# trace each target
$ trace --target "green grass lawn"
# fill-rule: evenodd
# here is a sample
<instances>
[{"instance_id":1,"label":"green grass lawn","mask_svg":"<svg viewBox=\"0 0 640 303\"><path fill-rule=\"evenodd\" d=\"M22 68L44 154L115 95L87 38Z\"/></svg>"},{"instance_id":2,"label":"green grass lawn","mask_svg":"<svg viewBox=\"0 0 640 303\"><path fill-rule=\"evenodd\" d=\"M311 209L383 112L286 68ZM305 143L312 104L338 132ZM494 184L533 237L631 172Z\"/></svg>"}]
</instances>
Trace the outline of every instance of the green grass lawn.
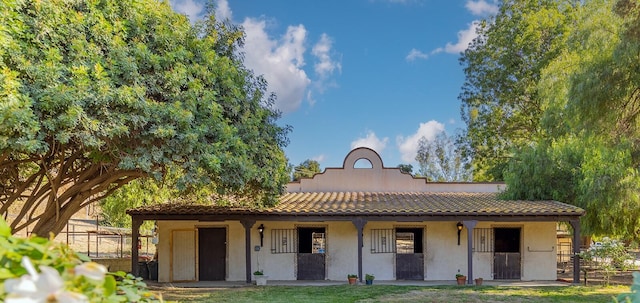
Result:
<instances>
[{"instance_id":1,"label":"green grass lawn","mask_svg":"<svg viewBox=\"0 0 640 303\"><path fill-rule=\"evenodd\" d=\"M165 300L172 302L284 302L288 303L301 302L446 302L450 303L489 302L541 303L550 302L578 302L585 303L612 302L612 297L616 296L621 293L629 292L629 286L622 286L604 287L600 286L586 287L581 286L569 287L495 287L491 286L473 287L460 287L450 286L432 287L377 285L369 286L361 285L357 286L342 285L338 286L281 286L247 287L220 289L170 289L161 291Z\"/></svg>"}]
</instances>

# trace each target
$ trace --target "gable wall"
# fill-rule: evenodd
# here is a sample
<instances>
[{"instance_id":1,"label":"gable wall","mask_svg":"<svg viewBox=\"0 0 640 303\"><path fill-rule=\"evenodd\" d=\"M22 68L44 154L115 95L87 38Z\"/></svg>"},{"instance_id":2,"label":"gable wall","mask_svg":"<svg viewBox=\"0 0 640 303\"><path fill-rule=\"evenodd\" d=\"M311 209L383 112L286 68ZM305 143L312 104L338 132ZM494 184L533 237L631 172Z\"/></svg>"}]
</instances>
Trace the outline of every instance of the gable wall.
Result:
<instances>
[{"instance_id":1,"label":"gable wall","mask_svg":"<svg viewBox=\"0 0 640 303\"><path fill-rule=\"evenodd\" d=\"M343 168L326 168L324 172L315 175L311 178L306 178L287 184L287 192L356 192L360 191L377 192L498 192L504 189L504 183L488 183L454 182L449 183L427 182L425 178L415 178L409 174L402 173L399 168L385 168L380 157L375 151L365 148L357 148L350 152L345 159ZM360 159L365 159L372 163L371 168L354 168L354 164Z\"/></svg>"}]
</instances>

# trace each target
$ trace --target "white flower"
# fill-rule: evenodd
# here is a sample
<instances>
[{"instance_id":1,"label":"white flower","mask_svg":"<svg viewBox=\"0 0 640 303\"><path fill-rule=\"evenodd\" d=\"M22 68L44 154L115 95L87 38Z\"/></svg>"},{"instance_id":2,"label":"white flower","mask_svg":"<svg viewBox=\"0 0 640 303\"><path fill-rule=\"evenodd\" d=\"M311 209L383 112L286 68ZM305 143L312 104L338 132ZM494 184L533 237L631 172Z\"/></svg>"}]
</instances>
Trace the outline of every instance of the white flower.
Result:
<instances>
[{"instance_id":1,"label":"white flower","mask_svg":"<svg viewBox=\"0 0 640 303\"><path fill-rule=\"evenodd\" d=\"M24 297L37 292L37 288L35 283L33 279L32 279L30 275L23 275L22 277L15 279L9 279L5 281L5 291L10 294L14 294L18 296Z\"/></svg>"},{"instance_id":2,"label":"white flower","mask_svg":"<svg viewBox=\"0 0 640 303\"><path fill-rule=\"evenodd\" d=\"M99 264L95 262L86 262L75 267L75 275L82 275L88 278L101 281L104 280L105 275L107 272L107 268L103 265Z\"/></svg>"},{"instance_id":3,"label":"white flower","mask_svg":"<svg viewBox=\"0 0 640 303\"><path fill-rule=\"evenodd\" d=\"M40 266L41 273L39 275L33 266L29 258L24 256L21 263L28 273L17 279L9 279L5 281L5 289L7 293L5 300L6 303L36 303L47 302L52 299L61 303L72 303L89 302L85 295L68 292L64 290L64 282L58 271L48 266Z\"/></svg>"},{"instance_id":4,"label":"white flower","mask_svg":"<svg viewBox=\"0 0 640 303\"><path fill-rule=\"evenodd\" d=\"M82 303L89 302L88 298L83 294L67 291L61 291L57 293L56 293L55 297L59 303Z\"/></svg>"}]
</instances>

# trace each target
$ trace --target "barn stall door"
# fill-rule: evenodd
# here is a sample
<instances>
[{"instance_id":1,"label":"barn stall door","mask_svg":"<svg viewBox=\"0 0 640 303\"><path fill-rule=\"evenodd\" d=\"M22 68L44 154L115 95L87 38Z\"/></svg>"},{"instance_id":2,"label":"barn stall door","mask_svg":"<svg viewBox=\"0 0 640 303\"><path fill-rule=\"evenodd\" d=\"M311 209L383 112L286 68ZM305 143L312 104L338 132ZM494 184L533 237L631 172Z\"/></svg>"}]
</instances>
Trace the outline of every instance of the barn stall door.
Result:
<instances>
[{"instance_id":1,"label":"barn stall door","mask_svg":"<svg viewBox=\"0 0 640 303\"><path fill-rule=\"evenodd\" d=\"M520 228L495 228L494 233L495 244L494 261L494 279L521 279L521 254L520 250L521 236L521 232Z\"/></svg>"},{"instance_id":2,"label":"barn stall door","mask_svg":"<svg viewBox=\"0 0 640 303\"><path fill-rule=\"evenodd\" d=\"M173 230L171 238L171 274L170 281L196 281L195 260L195 230Z\"/></svg>"},{"instance_id":3,"label":"barn stall door","mask_svg":"<svg viewBox=\"0 0 640 303\"><path fill-rule=\"evenodd\" d=\"M423 242L423 229L419 228L397 228L395 236L396 248L396 279L401 280L424 280L424 265Z\"/></svg>"},{"instance_id":4,"label":"barn stall door","mask_svg":"<svg viewBox=\"0 0 640 303\"><path fill-rule=\"evenodd\" d=\"M298 228L297 232L298 234L297 272L297 280L325 280L326 238L325 228Z\"/></svg>"},{"instance_id":5,"label":"barn stall door","mask_svg":"<svg viewBox=\"0 0 640 303\"><path fill-rule=\"evenodd\" d=\"M198 272L200 281L221 281L225 280L226 270L226 228L200 228L198 231L198 236L199 268Z\"/></svg>"}]
</instances>

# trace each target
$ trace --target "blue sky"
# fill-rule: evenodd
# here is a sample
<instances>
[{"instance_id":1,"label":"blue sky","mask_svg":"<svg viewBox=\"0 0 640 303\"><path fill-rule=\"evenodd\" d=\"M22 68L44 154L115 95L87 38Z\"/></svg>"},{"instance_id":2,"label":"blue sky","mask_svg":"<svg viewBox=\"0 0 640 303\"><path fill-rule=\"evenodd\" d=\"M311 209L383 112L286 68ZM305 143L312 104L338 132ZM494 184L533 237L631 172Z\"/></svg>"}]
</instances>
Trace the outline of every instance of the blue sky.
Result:
<instances>
[{"instance_id":1,"label":"blue sky","mask_svg":"<svg viewBox=\"0 0 640 303\"><path fill-rule=\"evenodd\" d=\"M289 135L290 142L285 151L290 163L296 165L307 159L319 160L321 167L340 167L347 153L355 147L364 146L372 148L380 154L386 167L393 167L399 164L413 164L416 169L415 156L419 139L424 136L429 140L442 131L452 134L466 125L461 121L459 93L465 77L458 61L460 54L475 36L476 21L498 12L497 4L491 0L294 0L216 0L216 17L229 19L234 23L242 25L246 33L245 51L245 65L266 78L269 83L269 90L278 95L276 107L284 113L279 123L293 126L293 131ZM205 0L170 0L173 9L185 14L193 20L202 17L205 11Z\"/></svg>"}]
</instances>

